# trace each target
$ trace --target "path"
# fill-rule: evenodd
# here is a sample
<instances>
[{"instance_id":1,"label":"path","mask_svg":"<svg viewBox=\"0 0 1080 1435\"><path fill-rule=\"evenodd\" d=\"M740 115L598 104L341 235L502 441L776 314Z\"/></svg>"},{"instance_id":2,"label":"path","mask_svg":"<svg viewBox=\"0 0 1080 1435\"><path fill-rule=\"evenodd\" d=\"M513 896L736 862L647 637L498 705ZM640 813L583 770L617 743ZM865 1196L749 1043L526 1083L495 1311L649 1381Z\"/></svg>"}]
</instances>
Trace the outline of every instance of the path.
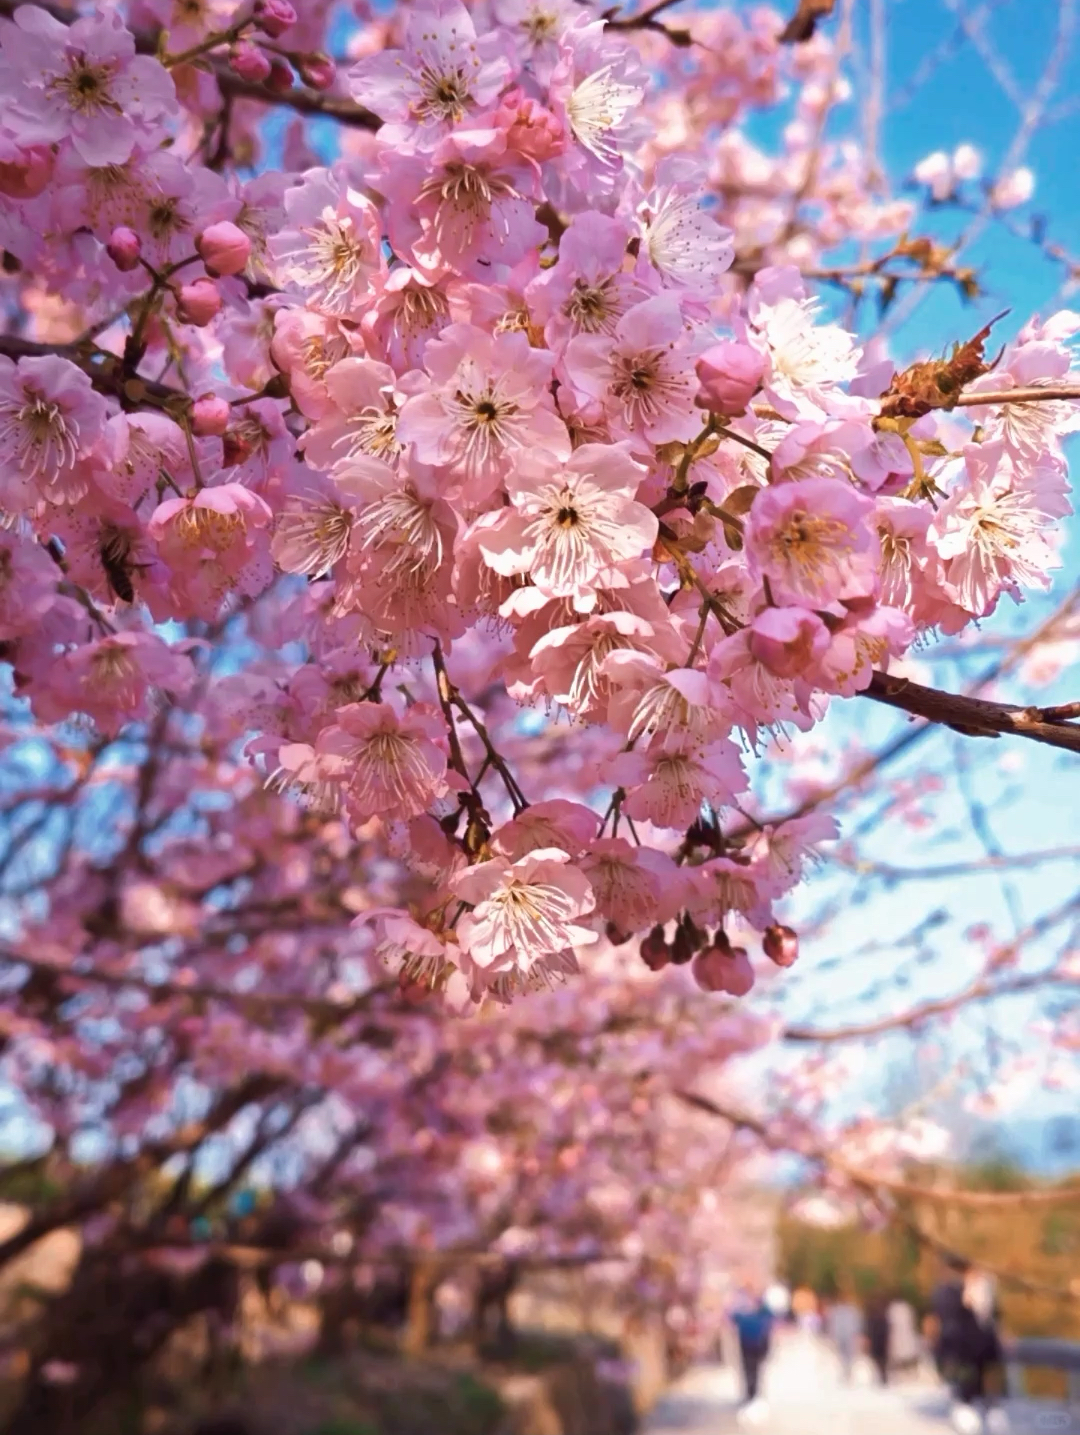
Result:
<instances>
[{"instance_id":1,"label":"path","mask_svg":"<svg viewBox=\"0 0 1080 1435\"><path fill-rule=\"evenodd\" d=\"M797 1332L780 1332L762 1386L768 1405L768 1418L751 1429L758 1435L951 1435L946 1394L939 1386L913 1381L882 1388L870 1384L866 1372L859 1368L851 1386L841 1384L837 1364L826 1344ZM735 1418L739 1389L735 1373L726 1366L709 1365L693 1368L662 1398L643 1435L734 1435L741 1430ZM1067 1412L1059 1406L1012 1402L1008 1405L1012 1435L1080 1435L1080 1411Z\"/></svg>"}]
</instances>

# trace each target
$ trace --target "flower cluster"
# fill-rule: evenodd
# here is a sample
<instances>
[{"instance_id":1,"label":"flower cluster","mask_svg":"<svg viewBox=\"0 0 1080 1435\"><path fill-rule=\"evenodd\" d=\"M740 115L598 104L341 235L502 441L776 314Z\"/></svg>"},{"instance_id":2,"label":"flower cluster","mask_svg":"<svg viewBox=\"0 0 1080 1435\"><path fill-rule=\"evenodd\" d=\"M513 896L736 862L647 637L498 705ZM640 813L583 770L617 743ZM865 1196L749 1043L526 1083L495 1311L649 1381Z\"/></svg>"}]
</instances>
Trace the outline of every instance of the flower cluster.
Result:
<instances>
[{"instance_id":1,"label":"flower cluster","mask_svg":"<svg viewBox=\"0 0 1080 1435\"><path fill-rule=\"evenodd\" d=\"M791 173L754 159L733 130L708 163L682 139L655 44L563 0L417 0L389 24L363 27L338 105L363 127L324 163L291 133L283 169L243 170L238 155L257 152L257 125L244 103L271 102L302 76L308 106L333 79L312 23L278 0L170 28L149 0L126 27L116 10L68 23L25 5L0 30L0 223L27 333L0 343L0 636L18 688L43 724L77 715L110 736L201 684L207 721L227 721L270 784L342 819L417 879L410 899L360 914L361 935L410 982L500 998L571 974L599 941L640 939L648 966L690 963L701 988L742 996L755 981L745 933L764 933L764 955L788 967L798 944L772 911L835 824L814 816L761 828L740 815L754 758L767 734L811 726L934 631L952 634L1049 580L1069 503L1060 439L1080 422L1074 401L1030 402L1030 392L1065 379L1080 318L1067 313L1027 326L997 364L964 376L965 424L943 384L930 399L821 312L797 267L830 243L898 232L906 207L853 200L841 155L825 165L826 217L801 232L788 221ZM730 49L722 77L714 44L685 92L698 137L776 92L781 62L773 29L720 12L707 22ZM277 656L227 674L213 671L213 636L241 610ZM811 131L831 62L816 44L804 56L803 132ZM138 24L152 14L165 29L154 47ZM259 93L224 103L233 76Z\"/></svg>"}]
</instances>

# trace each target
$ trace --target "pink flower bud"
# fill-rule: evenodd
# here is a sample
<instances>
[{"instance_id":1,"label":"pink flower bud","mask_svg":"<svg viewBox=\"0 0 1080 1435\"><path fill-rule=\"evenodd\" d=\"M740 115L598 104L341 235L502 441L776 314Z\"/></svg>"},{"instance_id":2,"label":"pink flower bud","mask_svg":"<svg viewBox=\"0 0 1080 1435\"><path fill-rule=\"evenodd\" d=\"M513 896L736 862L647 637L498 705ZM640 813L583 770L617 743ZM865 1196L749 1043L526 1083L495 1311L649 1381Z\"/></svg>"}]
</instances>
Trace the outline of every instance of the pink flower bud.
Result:
<instances>
[{"instance_id":1,"label":"pink flower bud","mask_svg":"<svg viewBox=\"0 0 1080 1435\"><path fill-rule=\"evenodd\" d=\"M181 322L203 327L210 323L220 311L222 306L221 295L215 283L209 278L200 278L188 283L181 285L176 297L176 305L177 315Z\"/></svg>"},{"instance_id":2,"label":"pink flower bud","mask_svg":"<svg viewBox=\"0 0 1080 1435\"><path fill-rule=\"evenodd\" d=\"M779 677L790 678L802 675L822 657L829 647L830 637L828 629L817 614L799 607L765 608L754 619L749 638L750 654L771 672Z\"/></svg>"},{"instance_id":3,"label":"pink flower bud","mask_svg":"<svg viewBox=\"0 0 1080 1435\"><path fill-rule=\"evenodd\" d=\"M662 925L656 925L642 941L640 948L640 954L647 967L653 971L658 971L670 963L670 952L664 937L664 929Z\"/></svg>"},{"instance_id":4,"label":"pink flower bud","mask_svg":"<svg viewBox=\"0 0 1080 1435\"><path fill-rule=\"evenodd\" d=\"M537 161L550 159L565 151L567 144L567 132L557 116L518 87L514 87L505 94L500 101L494 120L496 126L507 131L507 145Z\"/></svg>"},{"instance_id":5,"label":"pink flower bud","mask_svg":"<svg viewBox=\"0 0 1080 1435\"><path fill-rule=\"evenodd\" d=\"M47 145L31 145L20 150L12 148L17 158L0 161L0 192L13 198L21 200L36 197L48 186L53 174L55 158L52 148Z\"/></svg>"},{"instance_id":6,"label":"pink flower bud","mask_svg":"<svg viewBox=\"0 0 1080 1435\"><path fill-rule=\"evenodd\" d=\"M287 93L293 88L294 78L291 66L282 58L275 56L271 62L271 69L266 81L267 88L276 93Z\"/></svg>"},{"instance_id":7,"label":"pink flower bud","mask_svg":"<svg viewBox=\"0 0 1080 1435\"><path fill-rule=\"evenodd\" d=\"M754 973L745 948L737 947L726 950L722 947L714 944L701 951L693 960L692 974L697 984L702 990L712 992L723 992L739 997L747 995L754 985Z\"/></svg>"},{"instance_id":8,"label":"pink flower bud","mask_svg":"<svg viewBox=\"0 0 1080 1435\"><path fill-rule=\"evenodd\" d=\"M262 83L270 75L272 66L269 57L255 45L248 41L241 41L233 45L229 53L229 68L241 78L252 83Z\"/></svg>"},{"instance_id":9,"label":"pink flower bud","mask_svg":"<svg viewBox=\"0 0 1080 1435\"><path fill-rule=\"evenodd\" d=\"M710 347L698 359L695 371L702 387L695 403L718 414L734 417L744 413L753 396L759 390L764 375L765 363L763 356L747 344L730 341L722 341Z\"/></svg>"},{"instance_id":10,"label":"pink flower bud","mask_svg":"<svg viewBox=\"0 0 1080 1435\"><path fill-rule=\"evenodd\" d=\"M784 968L791 967L796 962L799 952L798 936L792 928L786 925L772 924L766 930L763 937L763 952L777 966Z\"/></svg>"},{"instance_id":11,"label":"pink flower bud","mask_svg":"<svg viewBox=\"0 0 1080 1435\"><path fill-rule=\"evenodd\" d=\"M118 226L112 232L106 246L109 256L122 272L130 272L138 266L141 250L141 238L135 231L125 226Z\"/></svg>"},{"instance_id":12,"label":"pink flower bud","mask_svg":"<svg viewBox=\"0 0 1080 1435\"><path fill-rule=\"evenodd\" d=\"M250 257L252 247L250 238L236 225L228 221L222 221L209 226L196 238L196 248L210 273L215 277L239 274L244 269Z\"/></svg>"},{"instance_id":13,"label":"pink flower bud","mask_svg":"<svg viewBox=\"0 0 1080 1435\"><path fill-rule=\"evenodd\" d=\"M329 56L321 52L313 52L293 58L303 82L311 88L322 91L330 88L336 76L336 65Z\"/></svg>"},{"instance_id":14,"label":"pink flower bud","mask_svg":"<svg viewBox=\"0 0 1080 1435\"><path fill-rule=\"evenodd\" d=\"M194 433L201 436L221 436L225 434L231 414L230 405L226 400L212 393L206 393L196 400L192 407L191 414L192 428Z\"/></svg>"},{"instance_id":15,"label":"pink flower bud","mask_svg":"<svg viewBox=\"0 0 1080 1435\"><path fill-rule=\"evenodd\" d=\"M297 22L297 14L293 6L286 0L256 0L253 18L255 26L272 38L278 38Z\"/></svg>"}]
</instances>

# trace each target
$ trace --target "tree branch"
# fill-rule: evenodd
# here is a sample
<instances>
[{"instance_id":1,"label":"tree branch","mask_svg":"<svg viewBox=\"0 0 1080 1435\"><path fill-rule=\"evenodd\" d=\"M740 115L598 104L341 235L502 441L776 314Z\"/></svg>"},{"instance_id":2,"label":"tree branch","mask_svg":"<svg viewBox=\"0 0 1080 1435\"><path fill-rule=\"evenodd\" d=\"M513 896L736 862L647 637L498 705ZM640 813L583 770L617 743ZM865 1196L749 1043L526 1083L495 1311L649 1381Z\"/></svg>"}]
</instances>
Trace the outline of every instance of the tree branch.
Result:
<instances>
[{"instance_id":1,"label":"tree branch","mask_svg":"<svg viewBox=\"0 0 1080 1435\"><path fill-rule=\"evenodd\" d=\"M943 724L967 736L995 737L1004 733L1018 736L1080 754L1080 725L1064 720L1055 720L1052 714L1060 709L1044 709L991 702L984 699L949 693L875 671L869 687L860 696L897 708L933 723Z\"/></svg>"}]
</instances>

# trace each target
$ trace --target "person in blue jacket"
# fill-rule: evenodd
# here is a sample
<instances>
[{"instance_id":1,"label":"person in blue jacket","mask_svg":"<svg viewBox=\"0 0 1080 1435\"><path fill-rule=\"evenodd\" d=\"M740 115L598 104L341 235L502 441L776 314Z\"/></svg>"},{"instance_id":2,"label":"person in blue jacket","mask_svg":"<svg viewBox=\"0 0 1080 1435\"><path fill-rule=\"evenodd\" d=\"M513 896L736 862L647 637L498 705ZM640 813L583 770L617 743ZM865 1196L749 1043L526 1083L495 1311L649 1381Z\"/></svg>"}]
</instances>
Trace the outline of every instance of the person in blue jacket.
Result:
<instances>
[{"instance_id":1,"label":"person in blue jacket","mask_svg":"<svg viewBox=\"0 0 1080 1435\"><path fill-rule=\"evenodd\" d=\"M738 1337L745 1392L744 1412L748 1418L760 1418L764 1413L764 1405L758 1393L761 1369L768 1355L774 1318L760 1291L747 1284L741 1288L728 1314Z\"/></svg>"}]
</instances>

